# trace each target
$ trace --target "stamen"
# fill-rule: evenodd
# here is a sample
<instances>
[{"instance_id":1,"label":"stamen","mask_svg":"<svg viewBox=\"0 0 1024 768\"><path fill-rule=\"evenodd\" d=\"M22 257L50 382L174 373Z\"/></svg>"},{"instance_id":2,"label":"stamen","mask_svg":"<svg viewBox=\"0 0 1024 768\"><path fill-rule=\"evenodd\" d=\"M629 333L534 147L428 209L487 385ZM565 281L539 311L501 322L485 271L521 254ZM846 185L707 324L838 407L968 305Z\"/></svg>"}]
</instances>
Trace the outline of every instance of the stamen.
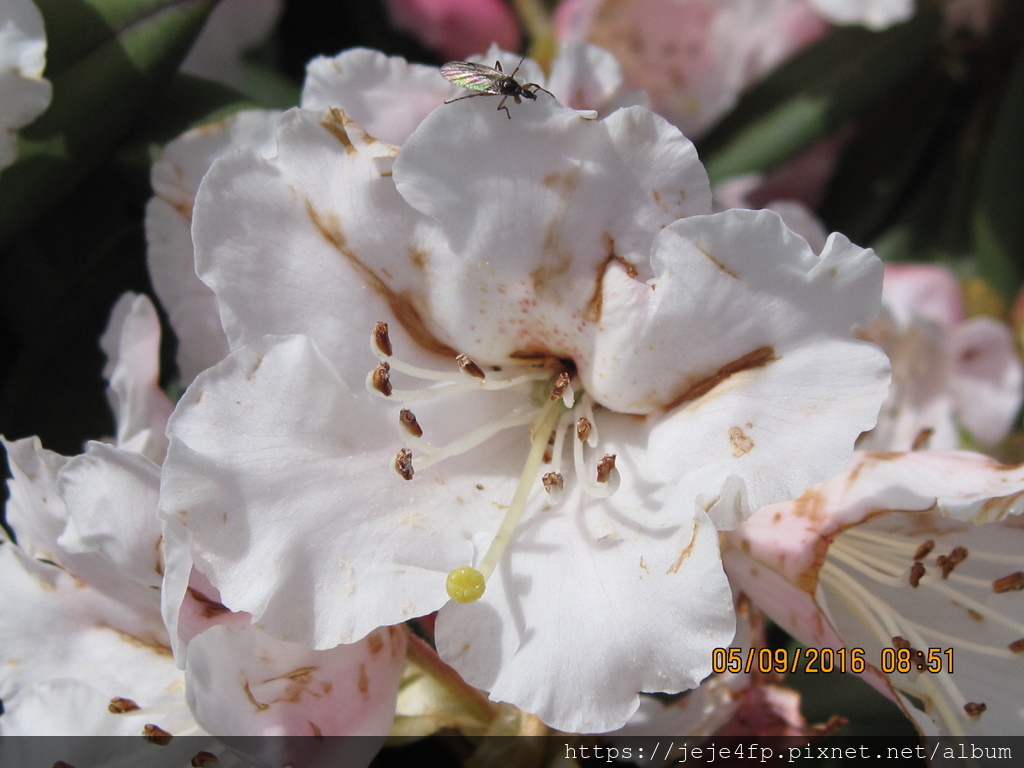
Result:
<instances>
[{"instance_id":1,"label":"stamen","mask_svg":"<svg viewBox=\"0 0 1024 768\"><path fill-rule=\"evenodd\" d=\"M916 560L911 567L909 581L911 587L916 588L919 586L920 580L926 573L926 567L919 561Z\"/></svg>"},{"instance_id":2,"label":"stamen","mask_svg":"<svg viewBox=\"0 0 1024 768\"><path fill-rule=\"evenodd\" d=\"M952 550L948 556L939 556L936 561L936 565L942 570L942 575L943 579L947 579L954 569L968 557L968 551L963 546L957 546Z\"/></svg>"},{"instance_id":3,"label":"stamen","mask_svg":"<svg viewBox=\"0 0 1024 768\"><path fill-rule=\"evenodd\" d=\"M935 543L932 538L921 544L916 551L913 558L916 562L922 560L935 548Z\"/></svg>"},{"instance_id":4,"label":"stamen","mask_svg":"<svg viewBox=\"0 0 1024 768\"><path fill-rule=\"evenodd\" d=\"M372 333L371 342L375 353L378 352L385 357L389 357L393 355L393 350L389 335L388 325L384 322L376 322Z\"/></svg>"},{"instance_id":5,"label":"stamen","mask_svg":"<svg viewBox=\"0 0 1024 768\"><path fill-rule=\"evenodd\" d=\"M563 400L567 408L572 408L574 404L574 393L571 384L571 377L568 373L563 371L557 375L551 391L550 398L552 401Z\"/></svg>"},{"instance_id":6,"label":"stamen","mask_svg":"<svg viewBox=\"0 0 1024 768\"><path fill-rule=\"evenodd\" d=\"M964 710L968 716L974 717L978 717L987 710L987 705L982 702L969 702L964 705Z\"/></svg>"},{"instance_id":7,"label":"stamen","mask_svg":"<svg viewBox=\"0 0 1024 768\"><path fill-rule=\"evenodd\" d=\"M579 417L576 422L576 435L578 440L582 443L587 441L592 431L592 424L586 417Z\"/></svg>"},{"instance_id":8,"label":"stamen","mask_svg":"<svg viewBox=\"0 0 1024 768\"><path fill-rule=\"evenodd\" d=\"M564 479L561 473L557 471L545 473L542 478L542 484L552 503L556 502L560 499L564 486Z\"/></svg>"},{"instance_id":9,"label":"stamen","mask_svg":"<svg viewBox=\"0 0 1024 768\"><path fill-rule=\"evenodd\" d=\"M1018 571L1007 576L998 579L992 582L992 590L997 593L1002 593L1014 591L1019 591L1024 589L1024 572Z\"/></svg>"},{"instance_id":10,"label":"stamen","mask_svg":"<svg viewBox=\"0 0 1024 768\"><path fill-rule=\"evenodd\" d=\"M607 484L611 481L618 485L618 473L615 466L616 454L610 454L605 456L597 463L597 482L603 484Z\"/></svg>"},{"instance_id":11,"label":"stamen","mask_svg":"<svg viewBox=\"0 0 1024 768\"><path fill-rule=\"evenodd\" d=\"M398 453L395 460L395 469L403 478L408 481L413 479L414 473L412 451L407 448L402 448Z\"/></svg>"},{"instance_id":12,"label":"stamen","mask_svg":"<svg viewBox=\"0 0 1024 768\"><path fill-rule=\"evenodd\" d=\"M404 427L409 434L416 438L422 437L423 431L412 411L408 409L401 409L399 416L400 424Z\"/></svg>"},{"instance_id":13,"label":"stamen","mask_svg":"<svg viewBox=\"0 0 1024 768\"><path fill-rule=\"evenodd\" d=\"M483 370L465 354L460 354L456 356L456 361L461 371L473 378L483 380L486 378Z\"/></svg>"},{"instance_id":14,"label":"stamen","mask_svg":"<svg viewBox=\"0 0 1024 768\"><path fill-rule=\"evenodd\" d=\"M527 424L533 421L538 412L537 406L529 405L517 408L501 419L484 424L450 444L442 447L424 447L422 456L415 460L416 468L422 470L447 458L465 453L488 439L494 435L506 429Z\"/></svg>"},{"instance_id":15,"label":"stamen","mask_svg":"<svg viewBox=\"0 0 1024 768\"><path fill-rule=\"evenodd\" d=\"M384 362L380 362L376 368L372 371L369 382L372 389L386 397L391 397L393 390L390 380L390 367L388 363Z\"/></svg>"}]
</instances>

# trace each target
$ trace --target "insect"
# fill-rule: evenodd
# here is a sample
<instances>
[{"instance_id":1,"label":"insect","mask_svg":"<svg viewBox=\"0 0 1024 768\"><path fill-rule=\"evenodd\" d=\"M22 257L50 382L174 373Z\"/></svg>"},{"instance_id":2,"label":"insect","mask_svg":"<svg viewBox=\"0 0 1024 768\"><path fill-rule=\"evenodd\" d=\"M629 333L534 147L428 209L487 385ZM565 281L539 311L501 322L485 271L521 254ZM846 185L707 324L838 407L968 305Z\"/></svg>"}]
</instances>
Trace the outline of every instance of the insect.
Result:
<instances>
[{"instance_id":1,"label":"insect","mask_svg":"<svg viewBox=\"0 0 1024 768\"><path fill-rule=\"evenodd\" d=\"M476 92L443 102L446 104L463 99L479 96L498 95L503 97L497 108L506 112L507 117L511 120L511 115L505 103L508 97L512 97L516 103L520 105L522 97L531 100L536 100L536 91L543 91L554 97L552 93L535 83L521 84L514 78L526 56L524 56L510 76L504 73L500 61L496 61L494 68L465 61L455 61L444 64L440 69L440 74L450 82Z\"/></svg>"}]
</instances>

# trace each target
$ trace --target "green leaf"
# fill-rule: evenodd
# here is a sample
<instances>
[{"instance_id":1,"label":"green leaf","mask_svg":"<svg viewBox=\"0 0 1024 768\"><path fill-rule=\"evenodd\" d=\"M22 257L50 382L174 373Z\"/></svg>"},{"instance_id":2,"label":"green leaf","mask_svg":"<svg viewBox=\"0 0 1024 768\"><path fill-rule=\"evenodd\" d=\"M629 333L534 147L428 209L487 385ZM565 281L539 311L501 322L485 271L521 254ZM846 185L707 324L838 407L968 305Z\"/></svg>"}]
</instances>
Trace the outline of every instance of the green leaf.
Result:
<instances>
[{"instance_id":1,"label":"green leaf","mask_svg":"<svg viewBox=\"0 0 1024 768\"><path fill-rule=\"evenodd\" d=\"M973 251L977 260L979 275L1001 291L1006 298L1012 301L1020 285L1024 268L1024 174L1024 58L1024 53L1018 55L994 119L982 160L972 217Z\"/></svg>"},{"instance_id":2,"label":"green leaf","mask_svg":"<svg viewBox=\"0 0 1024 768\"><path fill-rule=\"evenodd\" d=\"M42 214L76 186L115 149L141 111L168 82L191 47L216 0L39 0L48 37L48 65L46 75L53 85L53 100L49 109L35 123L22 130L19 140L19 160L0 174L0 246L7 242L13 233Z\"/></svg>"},{"instance_id":3,"label":"green leaf","mask_svg":"<svg viewBox=\"0 0 1024 768\"><path fill-rule=\"evenodd\" d=\"M697 144L713 183L735 176L769 170L860 115L891 89L919 71L936 51L939 41L939 15L931 10L924 10L909 22L876 34L857 27L839 28L783 65L745 94L734 109Z\"/></svg>"}]
</instances>

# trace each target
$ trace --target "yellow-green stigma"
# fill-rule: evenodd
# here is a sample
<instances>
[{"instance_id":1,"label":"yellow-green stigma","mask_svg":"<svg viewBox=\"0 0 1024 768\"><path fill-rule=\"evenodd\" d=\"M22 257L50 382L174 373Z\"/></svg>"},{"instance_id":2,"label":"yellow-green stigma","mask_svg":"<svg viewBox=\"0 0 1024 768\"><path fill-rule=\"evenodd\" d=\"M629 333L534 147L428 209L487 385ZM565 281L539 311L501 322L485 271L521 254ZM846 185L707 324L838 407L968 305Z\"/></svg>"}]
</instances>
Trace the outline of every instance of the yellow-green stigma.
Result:
<instances>
[{"instance_id":1,"label":"yellow-green stigma","mask_svg":"<svg viewBox=\"0 0 1024 768\"><path fill-rule=\"evenodd\" d=\"M467 603L474 602L482 597L486 588L484 575L479 571L471 567L465 566L454 569L448 574L446 582L446 590L449 597L459 603Z\"/></svg>"}]
</instances>

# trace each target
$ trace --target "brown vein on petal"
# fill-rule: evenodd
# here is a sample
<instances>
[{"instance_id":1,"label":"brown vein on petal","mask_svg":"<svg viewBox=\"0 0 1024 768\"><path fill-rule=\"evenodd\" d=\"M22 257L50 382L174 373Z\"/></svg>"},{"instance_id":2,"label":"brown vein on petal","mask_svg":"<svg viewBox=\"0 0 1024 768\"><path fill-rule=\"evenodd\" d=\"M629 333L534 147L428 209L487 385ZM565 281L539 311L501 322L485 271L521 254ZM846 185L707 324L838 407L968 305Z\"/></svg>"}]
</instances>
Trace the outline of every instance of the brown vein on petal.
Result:
<instances>
[{"instance_id":1,"label":"brown vein on petal","mask_svg":"<svg viewBox=\"0 0 1024 768\"><path fill-rule=\"evenodd\" d=\"M717 372L690 385L679 395L668 403L665 409L670 410L682 404L696 399L706 394L728 378L744 371L762 367L776 360L774 348L770 346L763 346L741 357L722 366Z\"/></svg>"},{"instance_id":2,"label":"brown vein on petal","mask_svg":"<svg viewBox=\"0 0 1024 768\"><path fill-rule=\"evenodd\" d=\"M427 350L451 357L457 355L456 351L434 337L427 329L421 317L407 296L400 295L393 290L371 269L364 264L349 247L336 215L332 214L329 219L321 215L309 200L306 200L307 213L311 221L321 235L349 264L362 278L368 286L382 297L388 304L395 317L418 344Z\"/></svg>"}]
</instances>

